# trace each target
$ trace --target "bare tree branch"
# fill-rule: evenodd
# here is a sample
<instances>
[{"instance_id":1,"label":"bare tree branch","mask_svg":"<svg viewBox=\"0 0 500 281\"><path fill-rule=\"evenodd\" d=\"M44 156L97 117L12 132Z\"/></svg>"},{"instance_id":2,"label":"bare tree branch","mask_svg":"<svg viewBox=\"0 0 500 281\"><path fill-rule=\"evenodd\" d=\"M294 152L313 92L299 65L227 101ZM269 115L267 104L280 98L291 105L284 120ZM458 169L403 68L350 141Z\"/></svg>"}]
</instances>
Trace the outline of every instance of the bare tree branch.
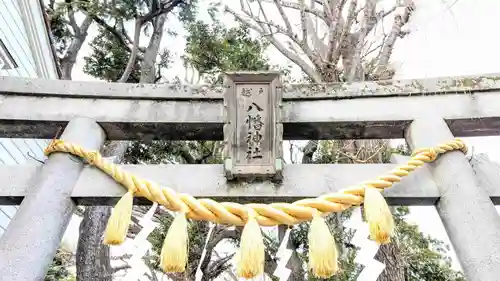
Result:
<instances>
[{"instance_id":1,"label":"bare tree branch","mask_svg":"<svg viewBox=\"0 0 500 281\"><path fill-rule=\"evenodd\" d=\"M150 279L153 281L159 281L158 277L157 276L154 268L150 263L146 262L146 264L147 266L150 271L151 275Z\"/></svg>"},{"instance_id":2,"label":"bare tree branch","mask_svg":"<svg viewBox=\"0 0 500 281\"><path fill-rule=\"evenodd\" d=\"M340 36L331 36L330 39L329 48L330 52L328 56L327 55L327 60L331 62L335 66L336 66L340 58L342 47L347 45L345 41L348 36L350 32L351 27L355 19L355 10L357 6L357 0L352 0L350 4L348 9L347 20L342 29Z\"/></svg>"},{"instance_id":3,"label":"bare tree branch","mask_svg":"<svg viewBox=\"0 0 500 281\"><path fill-rule=\"evenodd\" d=\"M307 54L310 52L310 49L308 45L308 39L307 26L306 19L305 4L305 0L299 0L300 6L301 7L300 12L301 23L302 39L301 46Z\"/></svg>"},{"instance_id":4,"label":"bare tree branch","mask_svg":"<svg viewBox=\"0 0 500 281\"><path fill-rule=\"evenodd\" d=\"M376 0L367 0L365 4L365 6L363 10L364 15L362 19L365 23L361 25L361 30L364 34L363 40L364 42L364 37L370 33L377 24L380 17L377 16L376 11Z\"/></svg>"},{"instance_id":5,"label":"bare tree branch","mask_svg":"<svg viewBox=\"0 0 500 281\"><path fill-rule=\"evenodd\" d=\"M48 6L51 10L55 10L54 9L55 0L50 0Z\"/></svg>"},{"instance_id":6,"label":"bare tree branch","mask_svg":"<svg viewBox=\"0 0 500 281\"><path fill-rule=\"evenodd\" d=\"M75 31L75 35L70 44L63 58L60 59L60 63L62 75L62 79L67 80L71 80L72 78L71 74L79 52L85 41L88 34L87 32L90 27L92 23L92 19L88 16L86 16L82 23L78 28L78 32Z\"/></svg>"},{"instance_id":7,"label":"bare tree branch","mask_svg":"<svg viewBox=\"0 0 500 281\"><path fill-rule=\"evenodd\" d=\"M315 83L320 83L322 79L318 72L304 60L290 51L284 46L275 38L271 34L267 34L266 31L252 23L251 21L243 17L230 8L226 6L226 11L233 15L236 19L244 25L246 25L258 32L262 36L268 39L271 44L276 47L279 51L293 62L299 66Z\"/></svg>"},{"instance_id":8,"label":"bare tree branch","mask_svg":"<svg viewBox=\"0 0 500 281\"><path fill-rule=\"evenodd\" d=\"M345 0L329 0L330 8L330 10L334 11L339 3L340 2L344 2L345 4Z\"/></svg>"},{"instance_id":9,"label":"bare tree branch","mask_svg":"<svg viewBox=\"0 0 500 281\"><path fill-rule=\"evenodd\" d=\"M123 20L119 20L117 23L118 27L119 26L121 33L128 43L129 44L131 44L133 41L131 37L129 36L127 31L124 26ZM140 50L143 51L145 50Z\"/></svg>"},{"instance_id":10,"label":"bare tree branch","mask_svg":"<svg viewBox=\"0 0 500 281\"><path fill-rule=\"evenodd\" d=\"M314 140L310 140L306 145L303 150L303 154L302 161L303 164L308 164L313 162L313 156L316 151L317 151L318 145L318 141Z\"/></svg>"},{"instance_id":11,"label":"bare tree branch","mask_svg":"<svg viewBox=\"0 0 500 281\"><path fill-rule=\"evenodd\" d=\"M267 27L267 32L272 36L273 31L271 27L276 28L278 32L283 34L290 38L294 42L299 46L313 64L317 65L321 65L321 60L319 56L315 54L310 48L308 44L307 26L305 20L306 14L304 10L305 5L304 0L302 0L300 5L301 9L302 27L302 40L299 40L298 36L290 30L286 30L282 27L278 25L271 22L267 17L264 8L262 4L262 0L257 0L259 7L259 13L263 13L264 21L262 21L257 17L254 16L250 8L249 12L245 12L249 18L259 24L264 31ZM299 54L300 52L295 51Z\"/></svg>"},{"instance_id":12,"label":"bare tree branch","mask_svg":"<svg viewBox=\"0 0 500 281\"><path fill-rule=\"evenodd\" d=\"M142 18L137 18L135 24L134 37L134 41L130 56L123 74L117 82L121 82L123 83L127 81L135 65L139 46L140 34L141 29L144 22Z\"/></svg>"},{"instance_id":13,"label":"bare tree branch","mask_svg":"<svg viewBox=\"0 0 500 281\"><path fill-rule=\"evenodd\" d=\"M153 31L150 38L148 46L145 51L144 56L144 60L141 66L141 78L140 78L143 83L155 83L156 74L155 70L156 64L155 66L156 59L162 38L163 38L164 25L166 20L167 14L160 14L153 22ZM158 71L160 68L158 66Z\"/></svg>"},{"instance_id":14,"label":"bare tree branch","mask_svg":"<svg viewBox=\"0 0 500 281\"><path fill-rule=\"evenodd\" d=\"M278 4L275 2L279 2L280 7L283 7L292 9L297 10L301 10L301 6L299 3L295 3L287 1L273 0L261 0L262 2L271 3L275 3L278 8ZM305 6L304 11L313 15L317 17L325 22L328 22L328 18L325 16L325 12L324 12L320 10Z\"/></svg>"},{"instance_id":15,"label":"bare tree branch","mask_svg":"<svg viewBox=\"0 0 500 281\"><path fill-rule=\"evenodd\" d=\"M271 21L268 19L262 4L262 0L257 0L257 2L259 6L259 14L262 13L264 20L264 22L260 22L264 30L267 25L267 32L272 33L271 25ZM258 18L258 17L256 18L257 20ZM255 18L253 19L255 20ZM251 9L250 10L251 12Z\"/></svg>"},{"instance_id":16,"label":"bare tree branch","mask_svg":"<svg viewBox=\"0 0 500 281\"><path fill-rule=\"evenodd\" d=\"M126 82L128 79L135 65L138 53L139 47L140 32L143 24L152 20L158 16L165 14L170 13L175 7L183 2L183 0L171 0L173 1L159 3L159 7L156 5L151 4L151 10L147 14L136 19L134 32L133 45L130 57L124 72L118 82Z\"/></svg>"},{"instance_id":17,"label":"bare tree branch","mask_svg":"<svg viewBox=\"0 0 500 281\"><path fill-rule=\"evenodd\" d=\"M367 50L366 51L361 57L361 61L362 60L368 56L370 54L376 51L376 50L380 50L384 43L387 38L387 36L385 33L382 39L382 42L377 44L377 46L373 47L374 44L377 43L376 40L372 40L369 42L369 46L365 48L365 47L362 48ZM368 45L368 42L367 43Z\"/></svg>"},{"instance_id":18,"label":"bare tree branch","mask_svg":"<svg viewBox=\"0 0 500 281\"><path fill-rule=\"evenodd\" d=\"M326 14L327 18L330 22L333 22L334 20L334 16L332 12L332 10L329 3L328 4L328 0L322 0L323 6L323 10Z\"/></svg>"},{"instance_id":19,"label":"bare tree branch","mask_svg":"<svg viewBox=\"0 0 500 281\"><path fill-rule=\"evenodd\" d=\"M214 278L210 279L212 280L222 272L226 271L227 269L231 267L231 263L227 263L232 259L235 254L236 253L232 253L216 261L212 264L211 263L210 270L207 272L212 273L208 276L212 275Z\"/></svg>"},{"instance_id":20,"label":"bare tree branch","mask_svg":"<svg viewBox=\"0 0 500 281\"><path fill-rule=\"evenodd\" d=\"M400 4L397 4L387 11L383 11L383 10L376 14L375 13L375 4L374 3L372 11L370 12L369 23L366 31L368 35L374 27L387 16L394 12L399 7L401 7Z\"/></svg>"},{"instance_id":21,"label":"bare tree branch","mask_svg":"<svg viewBox=\"0 0 500 281\"><path fill-rule=\"evenodd\" d=\"M395 44L396 40L401 34L401 29L403 25L407 23L411 14L414 9L413 3L412 2L406 6L403 15L395 15L394 20L391 30L384 43L381 52L378 62L377 69L376 71L379 73L384 71L387 66Z\"/></svg>"},{"instance_id":22,"label":"bare tree branch","mask_svg":"<svg viewBox=\"0 0 500 281\"><path fill-rule=\"evenodd\" d=\"M159 6L156 10L153 6L149 13L142 17L144 23L150 21L154 18L162 14L169 13L178 5L182 3L185 0L171 0L173 1L163 2L159 3L160 8Z\"/></svg>"},{"instance_id":23,"label":"bare tree branch","mask_svg":"<svg viewBox=\"0 0 500 281\"><path fill-rule=\"evenodd\" d=\"M383 11L380 12L380 19L382 19L394 12L399 6L400 5L394 5L391 9L385 12Z\"/></svg>"},{"instance_id":24,"label":"bare tree branch","mask_svg":"<svg viewBox=\"0 0 500 281\"><path fill-rule=\"evenodd\" d=\"M110 257L110 260L120 260L125 261L125 259L128 259L132 257L132 255L130 254L124 254L120 256L116 256Z\"/></svg>"},{"instance_id":25,"label":"bare tree branch","mask_svg":"<svg viewBox=\"0 0 500 281\"><path fill-rule=\"evenodd\" d=\"M132 50L127 41L126 37L115 28L110 25L104 20L97 16L89 13L89 14L96 23L115 36L115 38L119 41L121 45L131 52ZM132 41L130 40L130 42L134 42Z\"/></svg>"},{"instance_id":26,"label":"bare tree branch","mask_svg":"<svg viewBox=\"0 0 500 281\"><path fill-rule=\"evenodd\" d=\"M279 25L276 24L271 21L261 20L251 17L253 21L265 27L267 31L267 35L271 36L278 33L282 34L286 36L291 40L287 42L291 50L298 54L302 53L306 55L315 65L321 65L321 54L315 54L303 40L299 40L298 36L292 32L289 32ZM295 45L296 45L302 49L298 50ZM306 24L307 27L307 21Z\"/></svg>"},{"instance_id":27,"label":"bare tree branch","mask_svg":"<svg viewBox=\"0 0 500 281\"><path fill-rule=\"evenodd\" d=\"M234 281L238 281L238 277L235 275L233 271L230 270L227 272L233 280ZM220 259L221 258L219 254L218 255L217 251L214 250L213 252L216 257Z\"/></svg>"},{"instance_id":28,"label":"bare tree branch","mask_svg":"<svg viewBox=\"0 0 500 281\"><path fill-rule=\"evenodd\" d=\"M72 4L71 2L69 3L67 3L68 15L70 25L72 28L76 37L80 36L81 30L80 32L80 28L76 22L74 15L74 10L71 4Z\"/></svg>"},{"instance_id":29,"label":"bare tree branch","mask_svg":"<svg viewBox=\"0 0 500 281\"><path fill-rule=\"evenodd\" d=\"M131 268L131 266L127 264L127 265L118 266L113 268L112 269L113 273L115 273L119 271Z\"/></svg>"},{"instance_id":30,"label":"bare tree branch","mask_svg":"<svg viewBox=\"0 0 500 281\"><path fill-rule=\"evenodd\" d=\"M217 225L213 231L208 243L206 247L206 254L203 261L201 262L200 269L204 274L210 270L208 270L212 255L214 248L223 240L228 238L235 239L239 238L239 231L235 228L230 227L221 225Z\"/></svg>"},{"instance_id":31,"label":"bare tree branch","mask_svg":"<svg viewBox=\"0 0 500 281\"><path fill-rule=\"evenodd\" d=\"M335 10L334 21L329 23L328 26L329 29L328 32L329 43L328 44L326 57L328 62L331 63L332 61L336 61L331 66L336 67L338 60L332 60L332 55L337 46L340 46L340 42L339 37L342 32L344 24L344 20L342 16L342 12L344 7L347 0L341 0L336 3L334 8ZM332 0L331 5L334 1ZM353 4L356 5L356 3ZM349 19L349 13L348 16Z\"/></svg>"},{"instance_id":32,"label":"bare tree branch","mask_svg":"<svg viewBox=\"0 0 500 281\"><path fill-rule=\"evenodd\" d=\"M93 14L89 13L86 14L91 17L93 21L97 22L96 23L107 31L111 33L118 41L121 45L121 46L125 48L130 52L132 52L132 47L131 49L130 45L133 45L133 40L131 39L123 26L123 22L120 22L120 32L117 28L110 25L104 20L97 16ZM141 54L137 53L137 59L141 61L145 59L144 58ZM142 52L145 52L145 48L138 46L138 50Z\"/></svg>"},{"instance_id":33,"label":"bare tree branch","mask_svg":"<svg viewBox=\"0 0 500 281\"><path fill-rule=\"evenodd\" d=\"M287 15L286 15L282 5L279 0L274 0L274 2L284 22L288 32L291 33L293 33L293 30L289 19Z\"/></svg>"},{"instance_id":34,"label":"bare tree branch","mask_svg":"<svg viewBox=\"0 0 500 281\"><path fill-rule=\"evenodd\" d=\"M363 77L363 74L358 71L362 71L362 67L360 63L362 47L363 47L366 35L368 34L373 27L374 23L372 18L376 7L375 0L367 0L365 6L364 10L364 14L361 23L361 30L358 32L359 34L356 39L356 47L354 53L352 57L351 66L348 73L347 78L347 82L352 82L354 79Z\"/></svg>"},{"instance_id":35,"label":"bare tree branch","mask_svg":"<svg viewBox=\"0 0 500 281\"><path fill-rule=\"evenodd\" d=\"M314 26L314 25L310 16L306 18L306 24L307 32L311 37L312 45L313 43L313 48L319 57L322 61L326 60L326 56L328 51L327 46L327 45L323 43L323 40L319 38L317 30Z\"/></svg>"}]
</instances>

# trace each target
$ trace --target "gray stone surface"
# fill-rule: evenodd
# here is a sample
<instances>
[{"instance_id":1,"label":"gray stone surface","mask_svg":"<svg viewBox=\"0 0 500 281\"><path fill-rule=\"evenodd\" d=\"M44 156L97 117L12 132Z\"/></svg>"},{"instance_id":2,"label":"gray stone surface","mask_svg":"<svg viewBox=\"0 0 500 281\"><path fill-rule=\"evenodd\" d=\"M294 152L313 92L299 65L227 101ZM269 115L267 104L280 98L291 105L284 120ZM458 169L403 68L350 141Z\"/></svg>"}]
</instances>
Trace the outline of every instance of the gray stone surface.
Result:
<instances>
[{"instance_id":1,"label":"gray stone surface","mask_svg":"<svg viewBox=\"0 0 500 281\"><path fill-rule=\"evenodd\" d=\"M251 179L255 177L280 180L282 176L281 165L277 165L277 161L282 161L282 126L280 117L282 100L279 77L279 73L270 73L266 75L262 74L247 75L233 74L226 76L225 84L227 88L224 101L225 116L224 133L224 145L225 174L228 179Z\"/></svg>"},{"instance_id":2,"label":"gray stone surface","mask_svg":"<svg viewBox=\"0 0 500 281\"><path fill-rule=\"evenodd\" d=\"M242 183L228 183L222 173L223 169L222 165L131 165L123 166L124 169L142 177L171 188L179 192L188 193L198 198L205 197L213 198L222 201L229 200L243 203L248 202L268 202L285 201L289 202L307 197L314 197L330 192L337 191L365 180L372 179L396 167L392 164L362 165L320 165L285 165L283 181L281 185L268 182ZM83 172L75 187L72 195L80 204L114 204L125 193L125 189L100 171L91 167L86 167ZM437 199L437 191L428 173L424 167L391 188L386 190L384 194L390 204L433 205Z\"/></svg>"},{"instance_id":3,"label":"gray stone surface","mask_svg":"<svg viewBox=\"0 0 500 281\"><path fill-rule=\"evenodd\" d=\"M474 170L475 178L479 186L481 186L488 194L492 194L498 192L500 185L500 163L492 161L486 154L473 154L470 159L469 162ZM500 205L500 197L489 197L495 205Z\"/></svg>"},{"instance_id":4,"label":"gray stone surface","mask_svg":"<svg viewBox=\"0 0 500 281\"><path fill-rule=\"evenodd\" d=\"M347 83L309 84L305 84L287 85L284 90L284 96L286 100L297 99L312 99L337 98L368 97L373 97L377 96L382 97L397 96L420 95L451 94L480 91L500 89L500 74L486 74L479 76L470 76L442 77L419 79L392 80L370 81Z\"/></svg>"},{"instance_id":5,"label":"gray stone surface","mask_svg":"<svg viewBox=\"0 0 500 281\"><path fill-rule=\"evenodd\" d=\"M394 168L394 164L354 164L340 165L286 165L284 171L285 178L281 185L269 182L261 183L227 183L222 172L223 165L121 165L123 169L181 192L187 192L197 197L209 197L221 200L229 200L241 202L262 201L268 202L278 200L290 202L297 199L317 196L327 192L338 190L365 180L371 179ZM426 165L384 193L390 204L419 205L432 205L437 202L439 194ZM80 204L114 204L125 192L124 188L117 184L95 168L85 167L72 193L75 201ZM29 188L36 177L35 172L42 167L38 165L20 165L18 166L0 166L0 178L5 179L4 184L0 185L0 205L20 204L23 198L29 194ZM474 172L480 176L478 184L486 190L492 201L496 204L500 204L500 169L498 163L481 161L481 164L473 164ZM409 157L398 156L397 163L404 163ZM138 200L142 204L151 204L143 200Z\"/></svg>"},{"instance_id":6,"label":"gray stone surface","mask_svg":"<svg viewBox=\"0 0 500 281\"><path fill-rule=\"evenodd\" d=\"M287 85L279 88L283 95L281 118L284 139L293 140L303 139L406 138L412 147L428 146L460 136L477 136L500 135L500 74L487 76L442 78L314 85ZM222 140L225 121L223 97L224 87L128 84L95 82L51 81L0 76L0 136L51 138L60 126L68 125L62 138L90 149L98 149L104 140L104 133L94 121L74 118L87 117L96 120L113 140L127 139ZM24 198L23 204L0 241L0 280L42 280L56 250L74 208L72 197L78 204L114 204L126 191L96 168L86 167L77 159L65 154L54 154L41 166L1 167L0 203L17 204ZM440 157L435 164L427 165L385 192L389 205L436 205L468 279L474 281L498 280L500 273L500 219L492 203L500 202L500 166L478 158L471 161L472 167L460 152L452 152ZM285 167L283 183L226 183L222 165L160 165L154 166L123 166L127 170L182 192L188 192L195 196L242 202L257 201L290 201L336 191L364 180L371 179L391 169L395 165L289 165ZM239 81L258 82L252 73L237 73Z\"/></svg>"},{"instance_id":7,"label":"gray stone surface","mask_svg":"<svg viewBox=\"0 0 500 281\"><path fill-rule=\"evenodd\" d=\"M290 139L301 134L306 138L316 139L343 139L366 138L370 139L383 138L403 138L405 129L412 120L430 115L438 116L446 120L455 136L479 136L500 135L500 92L477 92L473 94L460 94L419 96L363 98L336 100L295 101L284 102L283 114L284 134L284 139ZM290 131L291 127L298 131Z\"/></svg>"},{"instance_id":8,"label":"gray stone surface","mask_svg":"<svg viewBox=\"0 0 500 281\"><path fill-rule=\"evenodd\" d=\"M83 167L83 163L76 158L64 153L55 153L50 155L45 164L41 167L40 172L31 179L32 187L28 189L26 196L17 212L0 240L0 280L11 281L38 281L43 280L75 208L74 204L70 197L73 188ZM99 149L105 138L104 132L94 121L84 118L78 118L69 123L61 138L69 142L78 144L88 149Z\"/></svg>"},{"instance_id":9,"label":"gray stone surface","mask_svg":"<svg viewBox=\"0 0 500 281\"><path fill-rule=\"evenodd\" d=\"M24 197L28 195L32 186L36 183L37 177L37 172L41 171L42 164L25 164L21 165L0 165L0 177L3 183L0 187L0 205L20 205Z\"/></svg>"},{"instance_id":10,"label":"gray stone surface","mask_svg":"<svg viewBox=\"0 0 500 281\"><path fill-rule=\"evenodd\" d=\"M459 151L454 151L442 155L433 163L429 167L440 194L440 198L437 202L436 208L441 218L468 280L473 281L497 281L500 275L500 218L485 188L481 188L476 181L474 171L463 153ZM407 141L412 149L431 146L448 141L454 138L447 125L439 116L428 116L412 122L407 131Z\"/></svg>"},{"instance_id":11,"label":"gray stone surface","mask_svg":"<svg viewBox=\"0 0 500 281\"><path fill-rule=\"evenodd\" d=\"M38 78L0 77L0 92L13 94L47 96L100 98L148 100L148 99L163 100L221 100L225 88L220 86L197 85L151 84L109 83L59 80L47 82L47 80ZM468 93L476 91L488 91L500 89L500 74L483 74L485 75L430 78L420 79L369 81L346 83L304 84L290 84L283 87L284 100L292 100L296 99L305 100L362 97L376 97L447 94ZM255 74L265 75L274 74L273 72L230 72L229 75L239 75L240 81L251 82L259 82Z\"/></svg>"},{"instance_id":12,"label":"gray stone surface","mask_svg":"<svg viewBox=\"0 0 500 281\"><path fill-rule=\"evenodd\" d=\"M223 111L222 88L204 91L193 90L189 87L176 87L165 85L143 85L93 82L53 81L7 77L0 77L0 137L26 137L51 138L60 126L77 116L89 117L98 121L106 131L109 139L140 139L145 140L158 139L223 140ZM487 77L416 80L407 81L359 83L336 85L318 85L311 95L297 93L284 87L282 120L285 139L297 140L302 139L404 138L404 130L413 119L433 114L446 119L454 136L487 136L500 134L500 108L499 81L496 76ZM343 87L358 89L368 89L365 94L340 96L338 89ZM294 87L305 93L303 87L314 88L310 85ZM331 92L329 86L337 89Z\"/></svg>"},{"instance_id":13,"label":"gray stone surface","mask_svg":"<svg viewBox=\"0 0 500 281\"><path fill-rule=\"evenodd\" d=\"M15 137L52 138L59 128L75 117L87 117L97 121L105 130L109 139L119 140L138 139L146 140L151 139L222 139L223 112L222 101L214 102L186 101L121 100L105 99L90 99L49 97L5 96L0 95L0 136Z\"/></svg>"},{"instance_id":14,"label":"gray stone surface","mask_svg":"<svg viewBox=\"0 0 500 281\"><path fill-rule=\"evenodd\" d=\"M23 95L45 97L89 98L125 99L146 100L222 100L224 87L211 87L204 85L197 85L195 86L175 84L145 84L123 83L115 83L95 81L48 80L40 78L27 78L7 76L0 76L0 92L5 94L16 95Z\"/></svg>"}]
</instances>

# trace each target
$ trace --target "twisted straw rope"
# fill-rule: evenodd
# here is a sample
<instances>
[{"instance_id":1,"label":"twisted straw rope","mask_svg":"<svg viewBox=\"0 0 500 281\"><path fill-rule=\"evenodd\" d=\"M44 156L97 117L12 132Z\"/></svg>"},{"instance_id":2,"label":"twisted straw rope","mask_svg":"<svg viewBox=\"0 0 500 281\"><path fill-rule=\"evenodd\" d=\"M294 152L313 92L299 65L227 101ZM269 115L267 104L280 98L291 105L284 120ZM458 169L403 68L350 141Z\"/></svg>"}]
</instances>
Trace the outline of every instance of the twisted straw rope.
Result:
<instances>
[{"instance_id":1,"label":"twisted straw rope","mask_svg":"<svg viewBox=\"0 0 500 281\"><path fill-rule=\"evenodd\" d=\"M197 199L188 194L178 193L171 188L161 187L151 181L140 178L124 170L112 163L106 162L98 152L86 150L78 145L66 143L62 140L54 140L45 150L46 155L56 152L65 152L81 157L113 178L116 182L120 183L136 196L141 196L158 203L173 211L185 211L187 217L196 220L208 220L220 224L227 224L241 226L245 224L249 213L256 216L258 223L263 226L273 226L281 224L292 225L312 219L315 214L320 213L340 212L349 208L363 203L365 188L372 187L381 190L392 186L417 168L428 162L433 162L438 155L458 149L467 154L467 147L460 138L452 141L429 148L420 149L414 153L406 165L401 165L374 180L365 181L355 186L346 188L334 193L326 194L316 198L299 200L292 203L279 203L263 204L259 203L241 204L230 202L218 202L207 198Z\"/></svg>"}]
</instances>

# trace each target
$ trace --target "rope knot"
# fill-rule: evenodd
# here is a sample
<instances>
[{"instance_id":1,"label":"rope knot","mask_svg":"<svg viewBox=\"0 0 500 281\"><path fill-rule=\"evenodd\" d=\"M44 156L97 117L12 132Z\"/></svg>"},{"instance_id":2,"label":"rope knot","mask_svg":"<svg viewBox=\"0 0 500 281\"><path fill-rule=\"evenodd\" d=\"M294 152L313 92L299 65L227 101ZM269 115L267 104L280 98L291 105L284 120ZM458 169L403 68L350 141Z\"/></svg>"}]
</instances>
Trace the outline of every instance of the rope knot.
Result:
<instances>
[{"instance_id":1,"label":"rope knot","mask_svg":"<svg viewBox=\"0 0 500 281\"><path fill-rule=\"evenodd\" d=\"M251 219L256 219L258 216L258 214L253 208L249 207L247 209L247 221Z\"/></svg>"},{"instance_id":2,"label":"rope knot","mask_svg":"<svg viewBox=\"0 0 500 281\"><path fill-rule=\"evenodd\" d=\"M415 156L419 154L426 156L429 159L427 159L423 162L432 162L436 160L439 154L436 150L436 149L432 147L430 148L426 148L416 149L412 156Z\"/></svg>"},{"instance_id":3,"label":"rope knot","mask_svg":"<svg viewBox=\"0 0 500 281\"><path fill-rule=\"evenodd\" d=\"M467 154L468 150L468 148L463 140L459 138L457 138L456 137L455 142L459 147L460 150L465 154Z\"/></svg>"},{"instance_id":4,"label":"rope knot","mask_svg":"<svg viewBox=\"0 0 500 281\"><path fill-rule=\"evenodd\" d=\"M435 161L438 155L438 154L435 148L431 147L432 148L428 148L426 152L426 156L430 157L429 158L429 162L431 162Z\"/></svg>"},{"instance_id":5,"label":"rope knot","mask_svg":"<svg viewBox=\"0 0 500 281\"><path fill-rule=\"evenodd\" d=\"M90 165L95 165L96 162L99 157L99 153L95 151L91 151L87 153L86 152L85 159Z\"/></svg>"},{"instance_id":6,"label":"rope knot","mask_svg":"<svg viewBox=\"0 0 500 281\"><path fill-rule=\"evenodd\" d=\"M322 215L334 212L340 212L352 205L364 204L365 216L369 226L371 239L381 244L389 243L395 229L394 220L387 203L381 193L383 189L399 181L426 162L432 162L441 154L455 150L467 151L466 143L458 139L430 148L424 148L416 150L406 165L402 165L375 180L365 181L358 185L311 199L302 199L293 203L249 204L244 205L230 202L221 203L208 199L197 199L187 194L180 194L169 188L161 187L150 181L137 177L102 158L98 151L87 151L82 147L54 138L44 151L46 155L55 152L63 152L83 158L90 164L101 170L128 189L127 193L123 196L114 208L105 231L104 243L114 245L124 242L130 224L134 195L138 195L165 206L169 210L179 212L166 237L167 245L162 248L161 267L167 271L184 271L187 260L188 226L187 218L198 220L209 220L221 224L237 224L245 223L240 242L240 250L237 255L238 262L236 271L240 277L253 278L264 273L265 250L260 225L271 226L278 224L295 224L312 217L309 235L309 267L314 275L327 278L338 271L337 253L334 239Z\"/></svg>"},{"instance_id":7,"label":"rope knot","mask_svg":"<svg viewBox=\"0 0 500 281\"><path fill-rule=\"evenodd\" d=\"M44 154L47 156L53 152L55 152L57 151L56 147L64 144L64 141L61 139L53 139L46 148L45 147Z\"/></svg>"}]
</instances>

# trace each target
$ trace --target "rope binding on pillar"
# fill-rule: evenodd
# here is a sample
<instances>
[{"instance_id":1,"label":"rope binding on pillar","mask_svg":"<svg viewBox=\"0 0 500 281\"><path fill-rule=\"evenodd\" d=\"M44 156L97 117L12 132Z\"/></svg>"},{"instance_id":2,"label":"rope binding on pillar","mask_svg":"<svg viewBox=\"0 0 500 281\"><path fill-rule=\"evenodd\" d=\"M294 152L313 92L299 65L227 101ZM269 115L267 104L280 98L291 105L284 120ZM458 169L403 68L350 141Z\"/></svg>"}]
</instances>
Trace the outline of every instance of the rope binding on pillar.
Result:
<instances>
[{"instance_id":1,"label":"rope binding on pillar","mask_svg":"<svg viewBox=\"0 0 500 281\"><path fill-rule=\"evenodd\" d=\"M333 276L338 270L337 251L333 237L324 219L325 215L332 212L341 212L351 207L363 204L365 216L370 228L370 238L380 244L390 243L394 230L394 221L388 206L381 192L426 163L435 161L439 155L450 151L459 150L466 154L467 148L463 141L458 139L429 148L417 149L408 162L372 180L362 182L355 186L346 188L334 193L325 194L315 198L298 200L292 203L275 203L265 204L259 203L241 204L233 202L219 202L206 198L197 199L187 193L179 193L168 187L162 187L151 181L138 177L103 159L99 152L86 150L78 145L67 143L60 139L54 139L44 151L47 156L55 152L63 152L77 156L104 172L127 189L126 193L117 203L108 222L103 243L110 245L118 245L124 242L130 221L134 196L144 197L178 213L169 229L161 252L160 265L165 272L184 272L188 259L188 226L187 219L211 221L215 223L244 226L241 238L237 269L238 276L249 279L262 274L264 270L265 250L260 226L293 225L306 221L312 220L308 235L309 245L309 268L316 277L325 278Z\"/></svg>"}]
</instances>

